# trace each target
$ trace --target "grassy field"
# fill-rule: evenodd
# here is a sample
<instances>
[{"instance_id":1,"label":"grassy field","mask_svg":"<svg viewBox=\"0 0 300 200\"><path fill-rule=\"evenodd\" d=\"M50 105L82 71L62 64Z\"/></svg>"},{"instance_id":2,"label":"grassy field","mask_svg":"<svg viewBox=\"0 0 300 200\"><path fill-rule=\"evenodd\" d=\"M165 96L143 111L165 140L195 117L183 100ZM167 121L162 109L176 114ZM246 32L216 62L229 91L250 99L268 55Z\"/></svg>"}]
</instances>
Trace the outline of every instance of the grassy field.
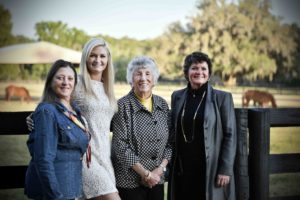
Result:
<instances>
[{"instance_id":1,"label":"grassy field","mask_svg":"<svg viewBox=\"0 0 300 200\"><path fill-rule=\"evenodd\" d=\"M0 166L11 165L27 165L29 160L29 155L26 146L27 135L21 136L5 135L0 137ZM300 127L290 127L288 128L271 128L271 137L270 153L300 153ZM4 83L0 82L0 111L30 111L34 110L39 100L43 87L43 83L25 82L13 83L15 84L24 86L29 89L30 93L33 98L33 102L27 103L25 102L21 103L16 99L10 102L6 102L4 99L4 88L11 83ZM286 174L270 175L270 196L287 195L299 194L300 175L298 172L293 174ZM272 89L260 88L260 89L269 91L273 93L277 101L278 107L300 107L300 93L298 90L286 89ZM173 91L185 87L182 85L162 85L154 87L154 93L164 97L170 104L170 96ZM0 190L0 199L3 200L9 199L24 200L28 199L23 194L23 189L12 189L10 190ZM242 92L248 88L220 88L232 92L236 108L241 107L241 98ZM116 97L119 98L129 92L130 88L128 84L115 84Z\"/></svg>"},{"instance_id":2,"label":"grassy field","mask_svg":"<svg viewBox=\"0 0 300 200\"><path fill-rule=\"evenodd\" d=\"M43 88L43 82L20 82L14 83L4 82L0 82L0 111L27 111L34 110L41 96ZM241 100L242 94L245 90L250 89L257 89L270 92L274 95L277 104L279 108L290 107L300 107L300 90L296 89L269 88L260 88L238 87L216 87L216 88L231 92L233 96L234 103L236 108L241 108ZM4 99L5 93L5 87L9 85L9 84L13 84L26 87L29 91L33 99L33 101L29 103L24 102L22 103L16 99L10 102L6 102ZM180 85L160 84L154 87L154 93L163 97L170 103L171 94L174 90L181 89L185 87L185 85ZM130 90L130 86L127 84L115 84L115 89L116 97L119 98L127 94Z\"/></svg>"}]
</instances>

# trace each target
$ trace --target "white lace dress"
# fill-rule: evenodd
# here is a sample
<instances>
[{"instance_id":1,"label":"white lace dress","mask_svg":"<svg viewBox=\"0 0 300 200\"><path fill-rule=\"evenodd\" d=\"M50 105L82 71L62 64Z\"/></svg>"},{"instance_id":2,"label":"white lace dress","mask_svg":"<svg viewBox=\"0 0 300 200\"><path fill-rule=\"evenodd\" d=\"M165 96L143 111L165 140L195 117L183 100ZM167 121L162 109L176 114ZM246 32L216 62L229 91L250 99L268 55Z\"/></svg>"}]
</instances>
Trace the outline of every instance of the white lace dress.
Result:
<instances>
[{"instance_id":1,"label":"white lace dress","mask_svg":"<svg viewBox=\"0 0 300 200\"><path fill-rule=\"evenodd\" d=\"M75 90L73 97L75 101L80 108L83 116L87 119L89 127L91 134L91 139L90 143L92 151L91 163L89 168L87 168L86 162L84 157L82 176L83 184L83 198L90 198L110 193L117 192L115 181L114 171L111 160L111 141L109 136L110 132L110 124L114 113L111 107L107 96L104 91L103 83L98 81L92 81L92 87L98 97L92 96L88 96L84 91L82 83L79 76L78 83Z\"/></svg>"}]
</instances>

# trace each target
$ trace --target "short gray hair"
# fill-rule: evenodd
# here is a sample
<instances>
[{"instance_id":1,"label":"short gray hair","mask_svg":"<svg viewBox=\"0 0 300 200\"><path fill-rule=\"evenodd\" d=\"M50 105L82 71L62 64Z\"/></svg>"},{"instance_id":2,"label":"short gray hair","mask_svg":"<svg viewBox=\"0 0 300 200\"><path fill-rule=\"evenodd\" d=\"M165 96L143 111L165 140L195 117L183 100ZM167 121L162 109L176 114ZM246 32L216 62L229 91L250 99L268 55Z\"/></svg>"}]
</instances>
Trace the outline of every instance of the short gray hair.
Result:
<instances>
[{"instance_id":1,"label":"short gray hair","mask_svg":"<svg viewBox=\"0 0 300 200\"><path fill-rule=\"evenodd\" d=\"M156 85L157 82L160 74L157 66L155 60L147 56L137 56L130 61L127 68L127 76L126 74L127 82L131 85L132 85L133 73L137 70L142 68L145 69L149 69L151 72L153 76L154 81L154 85Z\"/></svg>"}]
</instances>

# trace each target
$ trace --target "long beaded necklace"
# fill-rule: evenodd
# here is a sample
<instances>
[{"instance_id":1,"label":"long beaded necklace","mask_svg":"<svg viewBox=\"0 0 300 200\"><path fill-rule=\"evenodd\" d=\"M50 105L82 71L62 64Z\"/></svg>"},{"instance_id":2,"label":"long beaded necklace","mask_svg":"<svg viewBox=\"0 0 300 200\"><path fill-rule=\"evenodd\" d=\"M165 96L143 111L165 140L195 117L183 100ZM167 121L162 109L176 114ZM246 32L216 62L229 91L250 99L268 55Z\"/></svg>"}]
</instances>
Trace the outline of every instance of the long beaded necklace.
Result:
<instances>
[{"instance_id":1,"label":"long beaded necklace","mask_svg":"<svg viewBox=\"0 0 300 200\"><path fill-rule=\"evenodd\" d=\"M188 140L184 130L183 122L185 113L186 105L186 101L187 97L185 100L182 113L181 116L181 126L182 132L184 139L185 142L188 143L192 143L194 139L194 135L195 122L198 111L201 105L206 93L206 91L204 91L204 92L195 112L194 115L193 119L192 132L191 140Z\"/></svg>"}]
</instances>

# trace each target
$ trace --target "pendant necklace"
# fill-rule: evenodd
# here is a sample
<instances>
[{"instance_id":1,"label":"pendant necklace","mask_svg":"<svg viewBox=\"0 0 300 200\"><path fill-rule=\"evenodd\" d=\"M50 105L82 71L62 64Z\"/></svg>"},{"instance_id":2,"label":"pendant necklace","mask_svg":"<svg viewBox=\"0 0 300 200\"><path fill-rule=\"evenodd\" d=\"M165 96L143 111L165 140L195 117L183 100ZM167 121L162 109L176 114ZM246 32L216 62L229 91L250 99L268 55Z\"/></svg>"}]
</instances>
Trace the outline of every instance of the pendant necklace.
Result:
<instances>
[{"instance_id":1,"label":"pendant necklace","mask_svg":"<svg viewBox=\"0 0 300 200\"><path fill-rule=\"evenodd\" d=\"M194 135L195 122L198 111L201 105L206 93L206 92L205 90L200 101L194 114L193 121L192 129L192 133L191 140L188 140L184 130L183 123L184 125L183 121L184 119L186 104L186 102L187 96L184 103L183 110L181 116L181 126L182 132L184 139L185 142L188 143L192 143L194 139Z\"/></svg>"}]
</instances>

